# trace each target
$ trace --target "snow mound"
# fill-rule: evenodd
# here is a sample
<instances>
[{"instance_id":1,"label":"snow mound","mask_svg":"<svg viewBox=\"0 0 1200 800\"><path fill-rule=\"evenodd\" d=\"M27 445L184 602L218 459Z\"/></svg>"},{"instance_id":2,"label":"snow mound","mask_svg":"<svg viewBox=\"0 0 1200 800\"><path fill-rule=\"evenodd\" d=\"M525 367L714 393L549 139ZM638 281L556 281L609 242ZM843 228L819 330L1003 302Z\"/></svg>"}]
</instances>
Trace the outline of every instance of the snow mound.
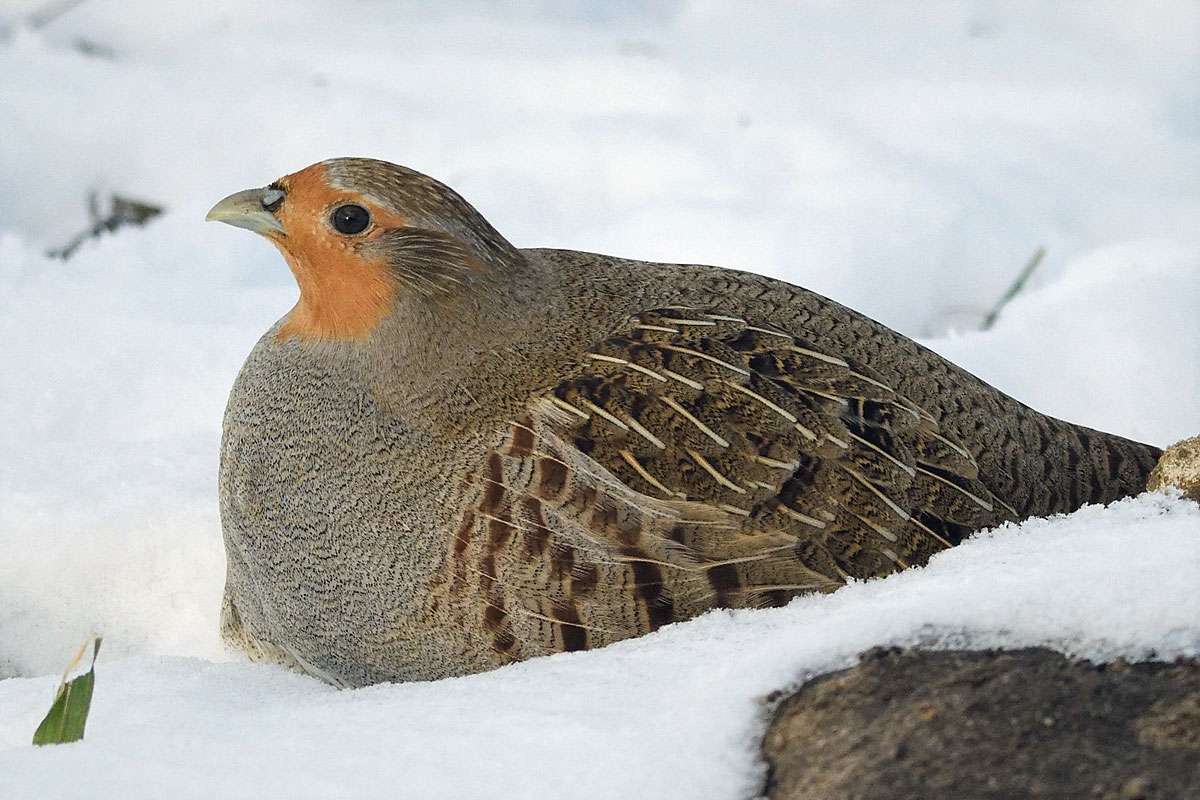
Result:
<instances>
[{"instance_id":1,"label":"snow mound","mask_svg":"<svg viewBox=\"0 0 1200 800\"><path fill-rule=\"evenodd\" d=\"M1087 507L1071 515L1004 526L934 557L926 568L849 586L831 595L797 599L786 608L749 612L718 612L601 650L552 656L465 678L340 691L278 668L170 656L101 661L87 739L79 744L36 749L27 743L54 691L55 677L0 681L0 772L12 797L235 798L268 797L390 797L455 798L488 796L578 798L625 797L751 797L762 776L757 751L767 694L821 672L851 665L858 653L874 645L983 648L1046 645L1086 659L1169 659L1200 654L1200 619L1195 612L1196 575L1200 574L1200 505L1157 493L1101 507Z\"/></svg>"}]
</instances>

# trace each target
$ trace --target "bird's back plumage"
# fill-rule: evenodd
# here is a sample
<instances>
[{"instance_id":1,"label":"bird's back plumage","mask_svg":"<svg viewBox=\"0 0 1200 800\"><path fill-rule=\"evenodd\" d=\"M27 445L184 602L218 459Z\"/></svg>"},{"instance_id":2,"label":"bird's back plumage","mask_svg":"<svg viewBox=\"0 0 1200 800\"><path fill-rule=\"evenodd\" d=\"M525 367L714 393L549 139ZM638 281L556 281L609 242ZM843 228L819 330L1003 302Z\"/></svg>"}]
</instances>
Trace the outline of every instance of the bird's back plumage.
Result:
<instances>
[{"instance_id":1,"label":"bird's back plumage","mask_svg":"<svg viewBox=\"0 0 1200 800\"><path fill-rule=\"evenodd\" d=\"M689 304L643 310L586 351L574 374L532 399L467 478L469 501L451 538L438 592L464 616L455 623L486 634L500 660L592 647L651 631L713 608L779 605L802 593L833 590L852 578L877 577L919 563L981 528L1137 492L1156 455L1154 449L1050 419L1025 407L889 330L808 292L816 326L780 323L780 314L759 312L729 288L789 295L803 291L766 279L713 269L711 276L727 283L721 293L687 292ZM863 357L864 334L892 358L886 378ZM858 348L842 348L821 332L856 328ZM805 310L796 302L786 307L795 318Z\"/></svg>"}]
</instances>

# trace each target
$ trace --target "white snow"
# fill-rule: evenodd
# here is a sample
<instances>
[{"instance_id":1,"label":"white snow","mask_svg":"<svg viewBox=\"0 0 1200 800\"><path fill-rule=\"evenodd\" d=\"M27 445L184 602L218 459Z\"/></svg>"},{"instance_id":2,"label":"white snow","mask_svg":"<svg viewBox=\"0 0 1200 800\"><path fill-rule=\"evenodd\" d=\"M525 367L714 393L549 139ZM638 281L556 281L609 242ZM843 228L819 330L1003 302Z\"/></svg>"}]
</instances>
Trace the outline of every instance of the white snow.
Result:
<instances>
[{"instance_id":1,"label":"white snow","mask_svg":"<svg viewBox=\"0 0 1200 800\"><path fill-rule=\"evenodd\" d=\"M27 744L55 688L56 677L0 680L0 769L11 797L233 798L296 797L744 798L761 778L756 749L767 694L819 672L850 665L859 651L880 644L975 647L1046 644L1086 658L1168 658L1200 654L1195 575L1200 574L1200 508L1195 504L1150 494L1108 507L1088 507L1071 516L1007 527L935 557L928 567L760 612L716 613L599 651L554 656L467 678L341 691L274 667L215 663L196 658L142 656L101 664L85 743L40 749Z\"/></svg>"},{"instance_id":2,"label":"white snow","mask_svg":"<svg viewBox=\"0 0 1200 800\"><path fill-rule=\"evenodd\" d=\"M0 696L0 794L7 796L580 796L746 797L760 775L753 751L764 695L883 643L1050 645L1081 655L1173 658L1199 646L1200 509L1184 501L1154 495L981 536L916 571L769 612L712 615L603 651L548 659L462 680L339 692L282 671L229 659L215 635L224 562L214 495L221 407L238 366L258 335L291 305L296 290L274 249L244 232L201 222L214 200L333 155L371 155L411 165L453 184L518 245L574 247L648 259L713 263L769 273L812 288L896 326L1041 411L1161 445L1200 431L1200 13L1195 3L1012 4L985 0L925 4L529 3L186 3L88 0L34 30L28 14L56 3L14 2L0 7L0 514L0 678ZM93 713L84 744L34 750L28 743L64 663L91 628L105 632ZM87 226L86 193L119 192L166 206L160 219L86 244L66 263L42 255ZM987 333L972 330L1038 245L1049 253L1032 282ZM109 55L80 53L80 38Z\"/></svg>"}]
</instances>

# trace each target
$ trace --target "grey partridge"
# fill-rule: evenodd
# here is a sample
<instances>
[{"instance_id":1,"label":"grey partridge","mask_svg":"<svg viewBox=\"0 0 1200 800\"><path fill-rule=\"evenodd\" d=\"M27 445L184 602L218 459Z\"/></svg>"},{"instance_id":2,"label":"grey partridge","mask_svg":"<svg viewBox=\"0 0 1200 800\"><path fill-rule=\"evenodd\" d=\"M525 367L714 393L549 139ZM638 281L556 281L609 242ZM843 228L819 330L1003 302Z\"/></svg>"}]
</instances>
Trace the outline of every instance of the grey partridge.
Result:
<instances>
[{"instance_id":1,"label":"grey partridge","mask_svg":"<svg viewBox=\"0 0 1200 800\"><path fill-rule=\"evenodd\" d=\"M797 596L918 565L980 528L1118 498L1142 490L1158 449L1041 415L903 336L822 296L774 279L718 267L647 263L582 252L515 248L453 190L427 176L386 162L347 158L327 161L217 203L208 217L261 233L280 249L300 286L299 302L254 346L232 390L224 422L219 486L228 568L221 623L224 636L256 657L289 664L339 686L462 675L545 654L601 647L716 608L778 606Z\"/></svg>"}]
</instances>

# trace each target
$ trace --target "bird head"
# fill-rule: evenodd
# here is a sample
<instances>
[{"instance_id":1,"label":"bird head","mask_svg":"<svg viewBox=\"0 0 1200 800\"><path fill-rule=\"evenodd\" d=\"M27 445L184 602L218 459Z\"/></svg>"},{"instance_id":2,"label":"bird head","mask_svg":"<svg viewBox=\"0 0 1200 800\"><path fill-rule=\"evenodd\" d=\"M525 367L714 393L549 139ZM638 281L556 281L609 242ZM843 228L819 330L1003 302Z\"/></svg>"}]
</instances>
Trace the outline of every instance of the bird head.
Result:
<instances>
[{"instance_id":1,"label":"bird head","mask_svg":"<svg viewBox=\"0 0 1200 800\"><path fill-rule=\"evenodd\" d=\"M221 200L209 212L206 219L248 229L266 237L280 250L299 284L300 299L276 334L282 339L356 340L366 338L394 308L399 298L419 297L435 303L460 295L475 283L513 268L522 256L452 189L418 172L383 161L343 157L317 163L263 187L237 192Z\"/></svg>"}]
</instances>

